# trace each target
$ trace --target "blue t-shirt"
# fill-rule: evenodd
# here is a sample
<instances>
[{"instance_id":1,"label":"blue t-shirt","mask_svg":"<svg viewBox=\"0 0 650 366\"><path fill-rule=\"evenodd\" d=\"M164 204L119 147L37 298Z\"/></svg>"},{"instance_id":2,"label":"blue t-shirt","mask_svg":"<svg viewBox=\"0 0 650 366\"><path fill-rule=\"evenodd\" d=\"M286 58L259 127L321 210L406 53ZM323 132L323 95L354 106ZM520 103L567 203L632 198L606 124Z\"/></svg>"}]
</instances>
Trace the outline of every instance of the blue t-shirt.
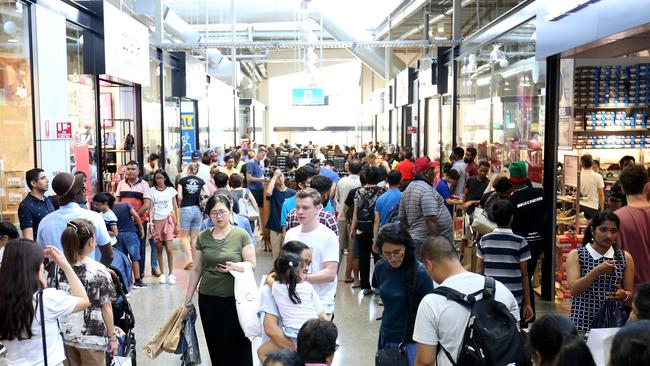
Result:
<instances>
[{"instance_id":1,"label":"blue t-shirt","mask_svg":"<svg viewBox=\"0 0 650 366\"><path fill-rule=\"evenodd\" d=\"M375 205L375 212L380 213L380 225L382 226L388 223L390 213L395 206L399 207L400 200L402 193L399 189L395 188L391 188L378 198Z\"/></svg>"},{"instance_id":2,"label":"blue t-shirt","mask_svg":"<svg viewBox=\"0 0 650 366\"><path fill-rule=\"evenodd\" d=\"M322 167L320 169L320 175L326 176L332 180L333 184L337 184L339 180L339 177L337 173L332 170Z\"/></svg>"},{"instance_id":3,"label":"blue t-shirt","mask_svg":"<svg viewBox=\"0 0 650 366\"><path fill-rule=\"evenodd\" d=\"M111 209L117 218L117 222L118 232L138 232L136 227L130 214L130 210L134 207L130 203L126 202L116 202Z\"/></svg>"},{"instance_id":4,"label":"blue t-shirt","mask_svg":"<svg viewBox=\"0 0 650 366\"><path fill-rule=\"evenodd\" d=\"M282 205L282 208L280 218L280 224L283 229L286 225L286 220L288 215L292 210L296 208L296 199L295 194L293 196L286 199ZM329 200L325 210L335 215L335 211L331 201Z\"/></svg>"},{"instance_id":5,"label":"blue t-shirt","mask_svg":"<svg viewBox=\"0 0 650 366\"><path fill-rule=\"evenodd\" d=\"M47 215L55 210L52 202L50 198L46 196L43 201L35 197L31 194L27 194L25 198L20 203L18 211L18 216L21 230L32 228L34 237L36 237L41 220Z\"/></svg>"},{"instance_id":6,"label":"blue t-shirt","mask_svg":"<svg viewBox=\"0 0 650 366\"><path fill-rule=\"evenodd\" d=\"M246 164L246 174L251 174L254 178L259 178L263 177L264 171L258 161L254 159L250 159ZM263 182L248 182L248 189L253 190L263 190Z\"/></svg>"},{"instance_id":7,"label":"blue t-shirt","mask_svg":"<svg viewBox=\"0 0 650 366\"><path fill-rule=\"evenodd\" d=\"M446 200L452 197L451 196L450 188L447 182L443 179L441 179L436 186L436 190L442 197L445 201L445 205L449 211L452 215L453 217L452 211L453 213L453 206L448 204L447 204Z\"/></svg>"},{"instance_id":8,"label":"blue t-shirt","mask_svg":"<svg viewBox=\"0 0 650 366\"><path fill-rule=\"evenodd\" d=\"M285 189L285 191L280 191L274 188L271 197L266 198L271 202L270 211L266 226L267 229L277 232L282 232L282 227L280 223L281 215L281 210L283 206L284 201L289 198L295 196L295 190L288 188ZM286 221L286 215L285 218Z\"/></svg>"},{"instance_id":9,"label":"blue t-shirt","mask_svg":"<svg viewBox=\"0 0 650 366\"><path fill-rule=\"evenodd\" d=\"M407 323L406 317L408 300L407 295L407 270L404 268L394 268L385 260L380 260L375 267L373 278L377 279L377 284L384 307L380 329L380 334L384 342L389 342L400 343L404 334L404 328ZM433 282L427 274L424 266L418 262L417 272L415 275L414 292L415 296L414 300L412 316L415 317L418 307L422 298L433 291Z\"/></svg>"}]
</instances>

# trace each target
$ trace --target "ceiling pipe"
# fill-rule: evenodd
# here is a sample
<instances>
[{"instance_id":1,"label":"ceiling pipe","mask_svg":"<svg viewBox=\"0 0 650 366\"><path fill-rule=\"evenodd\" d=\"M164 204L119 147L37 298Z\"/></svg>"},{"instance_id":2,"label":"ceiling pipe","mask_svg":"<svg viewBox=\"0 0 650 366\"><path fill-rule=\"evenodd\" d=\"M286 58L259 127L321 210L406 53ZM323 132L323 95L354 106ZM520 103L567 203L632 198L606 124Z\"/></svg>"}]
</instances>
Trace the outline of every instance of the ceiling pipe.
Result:
<instances>
[{"instance_id":1,"label":"ceiling pipe","mask_svg":"<svg viewBox=\"0 0 650 366\"><path fill-rule=\"evenodd\" d=\"M433 25L444 19L444 18L453 14L453 7L446 9L442 14L440 14L434 17L429 20L429 26ZM404 40L411 36L420 32L424 28L424 24L422 24L417 27L403 34L400 39ZM461 8L465 7L469 5L476 0L464 0L461 4Z\"/></svg>"}]
</instances>

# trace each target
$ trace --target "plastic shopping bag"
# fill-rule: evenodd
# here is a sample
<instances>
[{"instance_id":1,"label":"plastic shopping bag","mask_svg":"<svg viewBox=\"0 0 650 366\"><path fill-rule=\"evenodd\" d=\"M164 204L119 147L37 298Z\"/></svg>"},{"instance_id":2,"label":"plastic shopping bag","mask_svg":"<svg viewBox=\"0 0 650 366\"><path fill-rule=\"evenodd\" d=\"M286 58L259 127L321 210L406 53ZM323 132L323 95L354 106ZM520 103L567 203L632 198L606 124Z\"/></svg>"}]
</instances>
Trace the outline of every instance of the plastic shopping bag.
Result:
<instances>
[{"instance_id":1,"label":"plastic shopping bag","mask_svg":"<svg viewBox=\"0 0 650 366\"><path fill-rule=\"evenodd\" d=\"M497 225L487 217L487 213L482 209L480 207L476 207L473 216L473 220L471 226L474 231L482 235L490 233L497 228Z\"/></svg>"},{"instance_id":2,"label":"plastic shopping bag","mask_svg":"<svg viewBox=\"0 0 650 366\"><path fill-rule=\"evenodd\" d=\"M251 265L247 262L244 262L244 272L233 270L229 271L235 277L235 293L236 307L241 328L246 336L251 340L256 337L261 336L261 328L259 319L257 313L260 306L261 292L256 283Z\"/></svg>"},{"instance_id":3,"label":"plastic shopping bag","mask_svg":"<svg viewBox=\"0 0 650 366\"><path fill-rule=\"evenodd\" d=\"M192 366L200 364L201 360L199 344L195 326L196 318L196 310L193 304L187 304L187 311L182 328L180 341L177 349L175 353L181 355L181 366Z\"/></svg>"}]
</instances>

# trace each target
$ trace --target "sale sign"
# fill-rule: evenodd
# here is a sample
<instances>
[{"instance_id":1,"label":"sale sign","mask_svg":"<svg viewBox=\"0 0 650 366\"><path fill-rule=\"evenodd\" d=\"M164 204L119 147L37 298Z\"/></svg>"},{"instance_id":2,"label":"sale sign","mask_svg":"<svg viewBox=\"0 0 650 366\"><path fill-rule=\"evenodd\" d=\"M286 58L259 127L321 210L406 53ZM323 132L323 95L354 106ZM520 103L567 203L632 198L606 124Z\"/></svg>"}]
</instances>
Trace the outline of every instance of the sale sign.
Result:
<instances>
[{"instance_id":1,"label":"sale sign","mask_svg":"<svg viewBox=\"0 0 650 366\"><path fill-rule=\"evenodd\" d=\"M72 123L70 122L57 122L56 125L56 138L59 139L71 139L72 137Z\"/></svg>"}]
</instances>

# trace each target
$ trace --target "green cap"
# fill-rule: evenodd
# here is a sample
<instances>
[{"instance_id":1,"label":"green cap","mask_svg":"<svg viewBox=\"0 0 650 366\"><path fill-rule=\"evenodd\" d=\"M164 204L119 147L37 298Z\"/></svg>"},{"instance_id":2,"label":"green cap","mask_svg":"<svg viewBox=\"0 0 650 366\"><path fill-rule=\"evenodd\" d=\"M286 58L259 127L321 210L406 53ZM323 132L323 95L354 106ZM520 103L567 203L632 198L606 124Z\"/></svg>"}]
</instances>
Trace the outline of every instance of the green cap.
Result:
<instances>
[{"instance_id":1,"label":"green cap","mask_svg":"<svg viewBox=\"0 0 650 366\"><path fill-rule=\"evenodd\" d=\"M526 181L527 175L527 167L525 161L515 161L509 165L510 181L514 183L522 183Z\"/></svg>"}]
</instances>

